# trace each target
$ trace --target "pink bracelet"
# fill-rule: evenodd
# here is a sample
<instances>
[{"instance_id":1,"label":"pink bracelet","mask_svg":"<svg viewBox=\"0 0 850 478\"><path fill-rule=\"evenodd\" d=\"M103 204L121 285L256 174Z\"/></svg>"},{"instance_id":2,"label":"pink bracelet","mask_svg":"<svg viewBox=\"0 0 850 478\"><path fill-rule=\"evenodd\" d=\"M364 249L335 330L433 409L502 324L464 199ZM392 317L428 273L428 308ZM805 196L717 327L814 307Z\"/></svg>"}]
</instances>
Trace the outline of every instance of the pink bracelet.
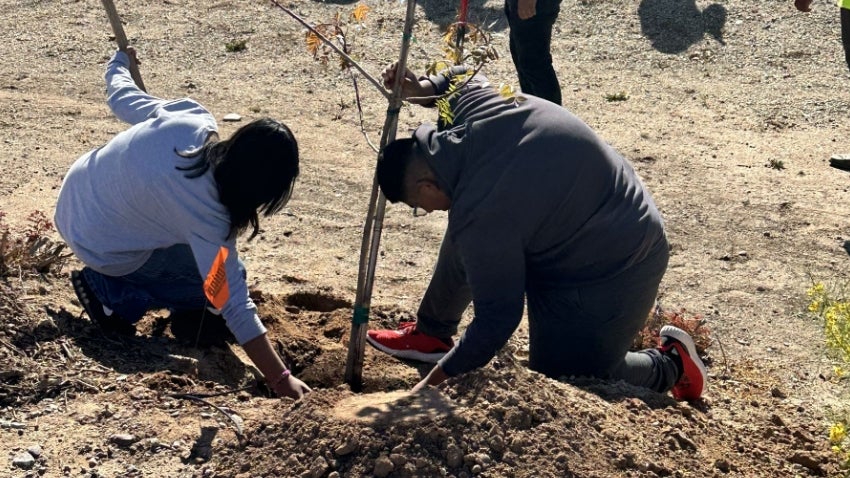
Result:
<instances>
[{"instance_id":1,"label":"pink bracelet","mask_svg":"<svg viewBox=\"0 0 850 478\"><path fill-rule=\"evenodd\" d=\"M291 373L290 369L286 368L284 370L272 384L274 386L276 386L288 378L291 374Z\"/></svg>"}]
</instances>

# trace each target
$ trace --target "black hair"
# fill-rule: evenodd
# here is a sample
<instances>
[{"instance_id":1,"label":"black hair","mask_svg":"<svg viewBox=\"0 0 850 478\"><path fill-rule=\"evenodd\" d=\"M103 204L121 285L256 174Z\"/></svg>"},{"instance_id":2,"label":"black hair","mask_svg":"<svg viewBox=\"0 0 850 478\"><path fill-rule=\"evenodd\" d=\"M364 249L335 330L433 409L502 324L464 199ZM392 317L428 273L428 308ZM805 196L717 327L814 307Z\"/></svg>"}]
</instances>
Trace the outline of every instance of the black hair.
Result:
<instances>
[{"instance_id":1,"label":"black hair","mask_svg":"<svg viewBox=\"0 0 850 478\"><path fill-rule=\"evenodd\" d=\"M218 188L220 202L227 208L230 218L230 227L228 238L236 237L252 226L252 233L248 240L253 239L259 232L259 214L270 216L283 208L291 196L295 180L299 173L299 157L297 141L287 126L270 118L256 120L241 127L227 140L209 142L198 150L186 152L175 151L179 156L198 159L188 167L177 167L178 170L187 171L186 178L198 178L211 168Z\"/></svg>"},{"instance_id":2,"label":"black hair","mask_svg":"<svg viewBox=\"0 0 850 478\"><path fill-rule=\"evenodd\" d=\"M417 146L414 138L403 138L389 143L384 148L381 160L377 162L376 176L382 192L388 201L392 203L403 201L406 197L406 175L408 168L415 157Z\"/></svg>"}]
</instances>

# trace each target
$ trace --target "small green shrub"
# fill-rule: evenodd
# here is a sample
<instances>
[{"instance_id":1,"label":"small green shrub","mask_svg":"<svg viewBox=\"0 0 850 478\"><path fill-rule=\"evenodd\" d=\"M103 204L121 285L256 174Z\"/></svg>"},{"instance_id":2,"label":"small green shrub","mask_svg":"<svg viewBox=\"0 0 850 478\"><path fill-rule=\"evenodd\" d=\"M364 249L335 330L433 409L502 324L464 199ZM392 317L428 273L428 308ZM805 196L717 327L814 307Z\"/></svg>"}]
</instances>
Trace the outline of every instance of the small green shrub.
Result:
<instances>
[{"instance_id":1,"label":"small green shrub","mask_svg":"<svg viewBox=\"0 0 850 478\"><path fill-rule=\"evenodd\" d=\"M844 298L844 289L836 290L826 287L822 282L818 282L806 291L809 299L808 311L823 319L825 340L829 353L836 363L833 367L835 380L841 380L847 377L850 366L850 301ZM846 413L835 419L828 432L829 443L832 450L840 456L846 476L850 476L850 437L847 432L850 427L850 413Z\"/></svg>"},{"instance_id":2,"label":"small green shrub","mask_svg":"<svg viewBox=\"0 0 850 478\"><path fill-rule=\"evenodd\" d=\"M233 40L226 43L225 46L226 51L231 53L236 52L244 51L247 47L247 40L243 39L244 40Z\"/></svg>"},{"instance_id":3,"label":"small green shrub","mask_svg":"<svg viewBox=\"0 0 850 478\"><path fill-rule=\"evenodd\" d=\"M616 102L625 101L629 99L629 95L625 92L616 92L618 93L608 94L604 95L605 100L609 102Z\"/></svg>"}]
</instances>

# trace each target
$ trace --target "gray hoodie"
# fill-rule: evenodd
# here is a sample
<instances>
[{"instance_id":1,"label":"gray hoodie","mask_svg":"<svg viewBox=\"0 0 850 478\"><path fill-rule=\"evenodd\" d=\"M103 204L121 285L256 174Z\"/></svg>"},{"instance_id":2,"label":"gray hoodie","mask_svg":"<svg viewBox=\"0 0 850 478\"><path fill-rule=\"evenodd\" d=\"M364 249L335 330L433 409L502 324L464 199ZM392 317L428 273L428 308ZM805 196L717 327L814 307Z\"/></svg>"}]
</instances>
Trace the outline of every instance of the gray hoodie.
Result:
<instances>
[{"instance_id":1,"label":"gray hoodie","mask_svg":"<svg viewBox=\"0 0 850 478\"><path fill-rule=\"evenodd\" d=\"M508 340L522 319L525 294L548 294L605 281L643 260L664 238L663 221L651 197L629 163L573 114L556 104L530 96L518 103L501 97L483 78L469 85L453 101L454 124L440 128L427 124L414 131L414 138L425 153L441 187L451 199L447 234L458 248L472 293L475 317L454 349L440 361L443 370L451 376L485 365ZM440 76L430 78L439 94L447 89L448 78Z\"/></svg>"},{"instance_id":2,"label":"gray hoodie","mask_svg":"<svg viewBox=\"0 0 850 478\"><path fill-rule=\"evenodd\" d=\"M189 98L167 101L148 95L136 86L129 73L129 57L118 51L107 66L106 76L108 105L118 118L132 125L101 147L87 153L75 161L66 175L57 202L54 220L58 231L78 258L88 266L102 274L119 277L134 272L150 258L154 251L182 243L190 246L200 272L205 278L222 246L229 252L225 265L229 297L221 313L240 345L266 332L249 297L247 285L240 271L235 238L229 238L230 219L227 209L219 202L218 190L211 169L198 178L186 178L186 172L176 168L191 166L196 159L181 157L178 152L197 150L217 128L216 120L204 107Z\"/></svg>"}]
</instances>

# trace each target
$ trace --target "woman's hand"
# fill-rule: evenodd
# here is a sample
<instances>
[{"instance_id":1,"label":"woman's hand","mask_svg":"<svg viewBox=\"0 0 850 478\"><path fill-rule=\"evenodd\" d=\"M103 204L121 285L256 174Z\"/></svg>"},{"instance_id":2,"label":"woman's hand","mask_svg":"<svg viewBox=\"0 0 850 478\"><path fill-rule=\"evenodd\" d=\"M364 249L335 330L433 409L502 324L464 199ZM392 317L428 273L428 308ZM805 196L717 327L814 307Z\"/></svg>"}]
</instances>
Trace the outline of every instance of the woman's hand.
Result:
<instances>
[{"instance_id":1,"label":"woman's hand","mask_svg":"<svg viewBox=\"0 0 850 478\"><path fill-rule=\"evenodd\" d=\"M287 397L295 399L300 399L306 394L312 391L304 382L290 374L283 378L282 378L271 384L271 386L275 394L279 397Z\"/></svg>"},{"instance_id":2,"label":"woman's hand","mask_svg":"<svg viewBox=\"0 0 850 478\"><path fill-rule=\"evenodd\" d=\"M141 62L138 58L137 52L135 48L132 46L127 46L125 52L128 56L131 62L135 63L135 64L140 66Z\"/></svg>"}]
</instances>

